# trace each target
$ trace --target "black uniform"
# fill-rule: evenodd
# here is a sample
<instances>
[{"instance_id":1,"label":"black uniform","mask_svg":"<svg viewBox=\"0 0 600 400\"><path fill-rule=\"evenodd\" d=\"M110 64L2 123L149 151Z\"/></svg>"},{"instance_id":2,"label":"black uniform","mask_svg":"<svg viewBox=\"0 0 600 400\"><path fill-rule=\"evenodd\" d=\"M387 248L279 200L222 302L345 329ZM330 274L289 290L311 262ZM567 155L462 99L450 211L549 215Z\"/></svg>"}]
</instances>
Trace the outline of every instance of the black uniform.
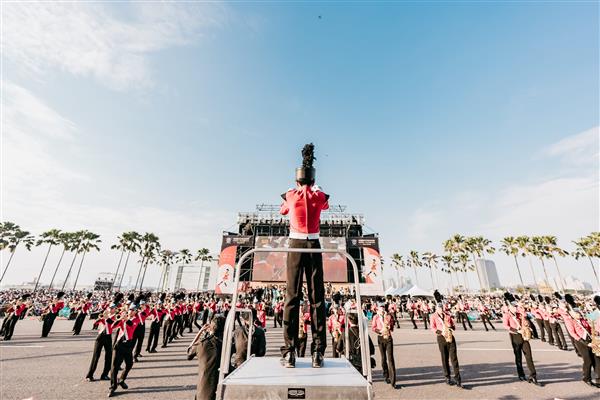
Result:
<instances>
[{"instance_id":1,"label":"black uniform","mask_svg":"<svg viewBox=\"0 0 600 400\"><path fill-rule=\"evenodd\" d=\"M91 363L86 378L92 380L97 367L102 349L105 353L104 366L101 376L101 379L107 379L111 370L112 352L112 339L111 334L107 333L106 326L97 334L95 341ZM107 318L104 323L109 326L114 322L111 318Z\"/></svg>"}]
</instances>

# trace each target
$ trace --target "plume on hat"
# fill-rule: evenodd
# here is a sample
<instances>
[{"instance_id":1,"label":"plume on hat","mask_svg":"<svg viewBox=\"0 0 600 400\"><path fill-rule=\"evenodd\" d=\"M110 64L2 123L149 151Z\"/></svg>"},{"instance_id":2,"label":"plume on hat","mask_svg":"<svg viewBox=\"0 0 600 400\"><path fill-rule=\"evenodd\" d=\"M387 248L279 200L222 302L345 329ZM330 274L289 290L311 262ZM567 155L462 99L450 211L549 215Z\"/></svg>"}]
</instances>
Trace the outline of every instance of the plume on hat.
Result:
<instances>
[{"instance_id":1,"label":"plume on hat","mask_svg":"<svg viewBox=\"0 0 600 400\"><path fill-rule=\"evenodd\" d=\"M436 289L433 294L434 297L437 303L442 303L443 301L443 295L441 295L437 289Z\"/></svg>"},{"instance_id":2,"label":"plume on hat","mask_svg":"<svg viewBox=\"0 0 600 400\"><path fill-rule=\"evenodd\" d=\"M553 294L555 298L556 298L560 300L564 299L563 298L560 294L559 292L554 292Z\"/></svg>"},{"instance_id":3,"label":"plume on hat","mask_svg":"<svg viewBox=\"0 0 600 400\"><path fill-rule=\"evenodd\" d=\"M302 167L305 168L311 168L313 167L313 163L316 158L314 156L314 144L312 143L308 143L310 144L306 144L302 150L302 158L303 156Z\"/></svg>"},{"instance_id":4,"label":"plume on hat","mask_svg":"<svg viewBox=\"0 0 600 400\"><path fill-rule=\"evenodd\" d=\"M64 291L61 291L57 293L57 298L60 299L63 297L64 297L65 293Z\"/></svg>"},{"instance_id":5,"label":"plume on hat","mask_svg":"<svg viewBox=\"0 0 600 400\"><path fill-rule=\"evenodd\" d=\"M117 305L123 300L124 296L124 294L120 292L118 292L114 295L113 302L116 306Z\"/></svg>"}]
</instances>

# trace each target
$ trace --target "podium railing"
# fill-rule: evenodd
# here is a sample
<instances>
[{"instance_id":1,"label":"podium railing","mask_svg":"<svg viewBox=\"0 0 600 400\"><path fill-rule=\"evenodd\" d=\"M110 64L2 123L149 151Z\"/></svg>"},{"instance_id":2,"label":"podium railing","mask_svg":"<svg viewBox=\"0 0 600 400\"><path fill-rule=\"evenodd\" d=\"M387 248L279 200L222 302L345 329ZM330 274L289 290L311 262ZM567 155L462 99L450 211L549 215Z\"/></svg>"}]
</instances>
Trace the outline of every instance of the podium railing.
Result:
<instances>
[{"instance_id":1,"label":"podium railing","mask_svg":"<svg viewBox=\"0 0 600 400\"><path fill-rule=\"evenodd\" d=\"M229 373L231 361L231 352L233 333L235 322L236 307L239 295L238 290L241 271L241 266L246 259L255 253L307 253L338 254L342 255L349 260L353 268L356 307L358 318L358 323L361 348L362 373L370 386L372 383L372 374L370 360L368 336L366 325L364 322L365 318L362 308L360 292L360 284L358 267L353 257L343 250L333 249L279 248L256 248L248 251L243 254L238 261L235 268L232 302L233 307L228 314L226 321L224 333L219 376L219 386L218 393L222 390L221 385L226 374ZM250 343L252 338L250 335L248 339ZM247 358L251 356L249 351Z\"/></svg>"}]
</instances>

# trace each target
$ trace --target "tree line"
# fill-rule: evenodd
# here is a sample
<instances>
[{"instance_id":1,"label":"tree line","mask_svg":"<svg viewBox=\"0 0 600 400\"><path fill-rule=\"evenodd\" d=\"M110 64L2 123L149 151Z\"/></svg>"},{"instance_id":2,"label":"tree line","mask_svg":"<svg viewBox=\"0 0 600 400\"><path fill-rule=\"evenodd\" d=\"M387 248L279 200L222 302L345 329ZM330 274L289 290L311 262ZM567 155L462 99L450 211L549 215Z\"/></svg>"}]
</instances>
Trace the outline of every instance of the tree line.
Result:
<instances>
[{"instance_id":1,"label":"tree line","mask_svg":"<svg viewBox=\"0 0 600 400\"><path fill-rule=\"evenodd\" d=\"M29 232L22 229L17 224L10 222L0 222L0 250L8 250L10 254L9 258L0 278L0 283L2 282L18 247L24 247L28 252L34 247L47 246L47 250L39 273L35 283L34 292L38 289L42 275L46 267L51 250L56 247L61 248L60 258L54 269L49 286L52 290L59 269L66 253L70 253L72 258L61 288L63 291L72 274L74 265L79 257L79 264L72 289L75 290L83 265L86 254L93 250L100 251L101 236L86 230L71 232L65 232L58 229L52 229L42 233L37 238ZM193 260L201 262L201 272L205 263L214 260L207 248L200 248L195 255L188 249L174 251L162 248L157 234L147 232L143 234L133 231L127 231L118 236L115 244L111 245L111 249L121 251L112 282L113 288L120 291L131 255L137 256L139 265L133 290L142 290L148 266L155 265L161 268L160 278L158 284L159 290L164 290L168 284L168 277L173 264L188 265ZM197 284L197 291L200 288L202 273L200 272Z\"/></svg>"},{"instance_id":2,"label":"tree line","mask_svg":"<svg viewBox=\"0 0 600 400\"><path fill-rule=\"evenodd\" d=\"M416 284L418 285L417 269L423 267L429 269L432 284L439 286L438 271L449 274L451 286L462 286L469 292L468 272L475 270L480 287L484 286L479 271L476 267L476 259L482 259L485 255L494 254L496 250L491 241L481 236L465 236L456 234L441 244L445 252L440 256L430 251L420 253L414 250L409 251L406 256L396 253L391 256L391 265L396 269L413 269ZM556 268L561 288L564 293L565 285L557 258L571 256L577 259L587 259L590 265L597 282L600 286L600 280L592 259L600 259L600 232L593 232L588 235L572 242L575 250L569 252L558 246L556 236L507 236L500 241L499 251L513 257L521 286L525 287L518 258L525 258L528 262L534 281L534 285L539 293L540 290L533 263L534 259L539 260L546 282L550 285L547 262L552 262ZM460 283L461 273L464 282Z\"/></svg>"}]
</instances>

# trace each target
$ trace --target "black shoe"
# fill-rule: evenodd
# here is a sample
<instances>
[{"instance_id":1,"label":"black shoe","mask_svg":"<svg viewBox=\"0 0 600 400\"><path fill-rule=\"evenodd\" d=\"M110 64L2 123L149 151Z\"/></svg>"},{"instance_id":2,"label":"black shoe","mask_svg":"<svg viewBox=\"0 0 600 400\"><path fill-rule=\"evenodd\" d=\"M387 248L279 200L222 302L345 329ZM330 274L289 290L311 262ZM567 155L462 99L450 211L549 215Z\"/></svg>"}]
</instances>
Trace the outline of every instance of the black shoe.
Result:
<instances>
[{"instance_id":1,"label":"black shoe","mask_svg":"<svg viewBox=\"0 0 600 400\"><path fill-rule=\"evenodd\" d=\"M597 388L598 386L590 380L588 381L584 380L583 382L587 385L592 387Z\"/></svg>"},{"instance_id":2,"label":"black shoe","mask_svg":"<svg viewBox=\"0 0 600 400\"><path fill-rule=\"evenodd\" d=\"M454 383L450 378L446 378L446 384L450 386L454 385Z\"/></svg>"},{"instance_id":3,"label":"black shoe","mask_svg":"<svg viewBox=\"0 0 600 400\"><path fill-rule=\"evenodd\" d=\"M388 384L392 383L390 382L392 381L388 378L385 378L385 382Z\"/></svg>"},{"instance_id":4,"label":"black shoe","mask_svg":"<svg viewBox=\"0 0 600 400\"><path fill-rule=\"evenodd\" d=\"M113 389L111 389L108 394L107 397L113 397L115 393L115 390Z\"/></svg>"},{"instance_id":5,"label":"black shoe","mask_svg":"<svg viewBox=\"0 0 600 400\"><path fill-rule=\"evenodd\" d=\"M100 380L105 381L109 381L110 379L110 377L105 375L104 375L100 377Z\"/></svg>"},{"instance_id":6,"label":"black shoe","mask_svg":"<svg viewBox=\"0 0 600 400\"><path fill-rule=\"evenodd\" d=\"M139 359L136 357L138 356L134 357L134 362L137 362L135 363L139 362Z\"/></svg>"},{"instance_id":7,"label":"black shoe","mask_svg":"<svg viewBox=\"0 0 600 400\"><path fill-rule=\"evenodd\" d=\"M323 364L323 357L321 353L317 351L318 352L313 353L312 360L312 367L315 368L321 368Z\"/></svg>"},{"instance_id":8,"label":"black shoe","mask_svg":"<svg viewBox=\"0 0 600 400\"><path fill-rule=\"evenodd\" d=\"M546 342L546 339L544 338L541 339L542 342Z\"/></svg>"},{"instance_id":9,"label":"black shoe","mask_svg":"<svg viewBox=\"0 0 600 400\"><path fill-rule=\"evenodd\" d=\"M537 378L533 377L530 377L528 381L528 382L537 385L535 386L540 386L541 388L542 384L538 382Z\"/></svg>"},{"instance_id":10,"label":"black shoe","mask_svg":"<svg viewBox=\"0 0 600 400\"><path fill-rule=\"evenodd\" d=\"M87 377L84 379L88 382L92 382L96 380L92 377Z\"/></svg>"},{"instance_id":11,"label":"black shoe","mask_svg":"<svg viewBox=\"0 0 600 400\"><path fill-rule=\"evenodd\" d=\"M163 344L162 346L161 344L161 348L166 348L167 346Z\"/></svg>"},{"instance_id":12,"label":"black shoe","mask_svg":"<svg viewBox=\"0 0 600 400\"><path fill-rule=\"evenodd\" d=\"M137 354L136 357L142 357L144 356L140 353L141 354Z\"/></svg>"},{"instance_id":13,"label":"black shoe","mask_svg":"<svg viewBox=\"0 0 600 400\"><path fill-rule=\"evenodd\" d=\"M522 375L524 376L519 376L519 380L522 381L527 381L527 380L526 376Z\"/></svg>"},{"instance_id":14,"label":"black shoe","mask_svg":"<svg viewBox=\"0 0 600 400\"><path fill-rule=\"evenodd\" d=\"M150 353L157 353L157 350L155 349L153 349L148 352Z\"/></svg>"},{"instance_id":15,"label":"black shoe","mask_svg":"<svg viewBox=\"0 0 600 400\"><path fill-rule=\"evenodd\" d=\"M281 358L281 364L286 368L295 368L295 363L296 361L295 356L295 352L293 351L289 351L285 356Z\"/></svg>"},{"instance_id":16,"label":"black shoe","mask_svg":"<svg viewBox=\"0 0 600 400\"><path fill-rule=\"evenodd\" d=\"M124 389L128 389L128 385L123 381L122 381L118 383L120 384L119 385Z\"/></svg>"},{"instance_id":17,"label":"black shoe","mask_svg":"<svg viewBox=\"0 0 600 400\"><path fill-rule=\"evenodd\" d=\"M456 384L457 387L462 389L463 387L462 383L460 382L462 381L457 381Z\"/></svg>"}]
</instances>

